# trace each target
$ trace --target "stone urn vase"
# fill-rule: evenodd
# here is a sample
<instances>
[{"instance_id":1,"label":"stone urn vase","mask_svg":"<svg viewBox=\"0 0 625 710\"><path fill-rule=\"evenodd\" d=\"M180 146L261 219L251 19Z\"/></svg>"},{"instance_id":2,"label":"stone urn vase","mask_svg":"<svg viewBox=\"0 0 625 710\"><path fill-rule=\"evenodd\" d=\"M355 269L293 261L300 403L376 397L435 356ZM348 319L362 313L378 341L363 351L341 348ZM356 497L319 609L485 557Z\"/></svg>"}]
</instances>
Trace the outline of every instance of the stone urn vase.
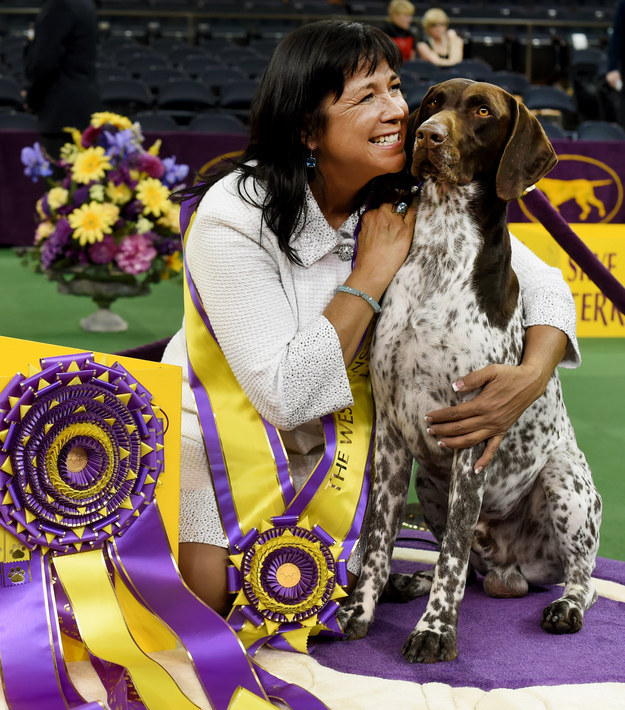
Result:
<instances>
[{"instance_id":1,"label":"stone urn vase","mask_svg":"<svg viewBox=\"0 0 625 710\"><path fill-rule=\"evenodd\" d=\"M122 273L109 275L98 278L84 274L69 271L54 271L46 270L46 276L50 279L58 282L58 292L65 294L90 297L98 308L90 315L80 320L80 324L83 330L91 332L120 332L128 330L128 323L110 308L117 299L146 295L150 293L150 283L139 281L131 275Z\"/></svg>"}]
</instances>

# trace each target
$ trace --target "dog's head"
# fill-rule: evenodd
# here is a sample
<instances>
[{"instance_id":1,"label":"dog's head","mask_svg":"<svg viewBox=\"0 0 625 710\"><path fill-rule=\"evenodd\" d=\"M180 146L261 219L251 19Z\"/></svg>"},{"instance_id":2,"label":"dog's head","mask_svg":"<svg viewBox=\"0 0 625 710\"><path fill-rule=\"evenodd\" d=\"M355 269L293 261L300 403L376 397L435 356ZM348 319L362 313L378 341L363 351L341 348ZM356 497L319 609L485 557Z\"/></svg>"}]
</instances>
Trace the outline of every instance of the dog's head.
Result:
<instances>
[{"instance_id":1,"label":"dog's head","mask_svg":"<svg viewBox=\"0 0 625 710\"><path fill-rule=\"evenodd\" d=\"M445 81L430 88L417 111L410 115L407 144L414 140L411 171L413 176L420 178L431 177L446 183L464 185L477 178L494 175L497 196L506 202L515 199L552 169L557 161L555 152L538 121L525 106L499 87L486 83L457 78Z\"/></svg>"}]
</instances>

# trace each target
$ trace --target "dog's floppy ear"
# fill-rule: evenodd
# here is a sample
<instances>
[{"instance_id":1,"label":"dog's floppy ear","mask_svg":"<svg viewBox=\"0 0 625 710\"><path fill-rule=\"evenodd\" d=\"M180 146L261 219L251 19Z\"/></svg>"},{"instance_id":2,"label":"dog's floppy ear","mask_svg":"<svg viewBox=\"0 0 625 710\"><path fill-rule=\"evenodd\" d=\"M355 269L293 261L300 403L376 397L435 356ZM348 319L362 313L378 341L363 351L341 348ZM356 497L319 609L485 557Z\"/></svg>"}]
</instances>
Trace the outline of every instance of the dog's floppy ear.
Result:
<instances>
[{"instance_id":1,"label":"dog's floppy ear","mask_svg":"<svg viewBox=\"0 0 625 710\"><path fill-rule=\"evenodd\" d=\"M542 127L539 122L524 105L511 96L510 100L511 122L511 132L501 158L496 178L496 190L499 198L508 201L519 198L525 190L546 175L557 164L557 156Z\"/></svg>"}]
</instances>

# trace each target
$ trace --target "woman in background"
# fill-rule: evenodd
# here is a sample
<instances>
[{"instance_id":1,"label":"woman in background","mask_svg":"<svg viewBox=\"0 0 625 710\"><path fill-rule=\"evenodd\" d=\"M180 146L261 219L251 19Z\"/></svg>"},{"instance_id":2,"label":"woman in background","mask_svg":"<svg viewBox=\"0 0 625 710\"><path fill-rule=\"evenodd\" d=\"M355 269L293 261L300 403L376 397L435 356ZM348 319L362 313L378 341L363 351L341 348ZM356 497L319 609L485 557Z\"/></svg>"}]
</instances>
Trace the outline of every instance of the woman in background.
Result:
<instances>
[{"instance_id":1,"label":"woman in background","mask_svg":"<svg viewBox=\"0 0 625 710\"><path fill-rule=\"evenodd\" d=\"M439 66L451 66L463 61L463 42L461 38L453 29L449 29L449 18L443 10L438 8L432 8L423 15L422 24L427 41L420 41L417 45L417 50L419 57Z\"/></svg>"}]
</instances>

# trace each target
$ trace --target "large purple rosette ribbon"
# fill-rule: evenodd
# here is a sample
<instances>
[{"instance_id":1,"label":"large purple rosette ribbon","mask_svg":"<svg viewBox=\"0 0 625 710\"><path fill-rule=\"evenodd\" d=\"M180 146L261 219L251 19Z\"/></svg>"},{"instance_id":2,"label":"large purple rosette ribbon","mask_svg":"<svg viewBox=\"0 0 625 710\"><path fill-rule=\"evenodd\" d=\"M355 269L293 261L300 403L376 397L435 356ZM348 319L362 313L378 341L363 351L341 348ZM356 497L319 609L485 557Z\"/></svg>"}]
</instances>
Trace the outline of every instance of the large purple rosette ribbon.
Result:
<instances>
[{"instance_id":1,"label":"large purple rosette ribbon","mask_svg":"<svg viewBox=\"0 0 625 710\"><path fill-rule=\"evenodd\" d=\"M103 707L98 703L86 703L73 686L65 667L61 630L79 640L82 617L74 618L69 597L83 593L71 578L80 578L80 558L102 555L104 579L111 588L115 569L138 599L160 616L186 650L214 708L224 710L242 690L270 706L251 661L228 625L185 587L179 576L154 500L155 488L164 469L163 414L152 403L152 394L118 362L110 366L96 360L91 352L42 358L39 371L27 377L18 372L0 393L0 524L32 553L31 560L3 564L0 591L0 662L6 698L12 710L83 708ZM109 704L122 710L150 708L126 670L109 657L91 659L107 691ZM61 565L61 558L79 566ZM320 707L313 702L301 707Z\"/></svg>"}]
</instances>

